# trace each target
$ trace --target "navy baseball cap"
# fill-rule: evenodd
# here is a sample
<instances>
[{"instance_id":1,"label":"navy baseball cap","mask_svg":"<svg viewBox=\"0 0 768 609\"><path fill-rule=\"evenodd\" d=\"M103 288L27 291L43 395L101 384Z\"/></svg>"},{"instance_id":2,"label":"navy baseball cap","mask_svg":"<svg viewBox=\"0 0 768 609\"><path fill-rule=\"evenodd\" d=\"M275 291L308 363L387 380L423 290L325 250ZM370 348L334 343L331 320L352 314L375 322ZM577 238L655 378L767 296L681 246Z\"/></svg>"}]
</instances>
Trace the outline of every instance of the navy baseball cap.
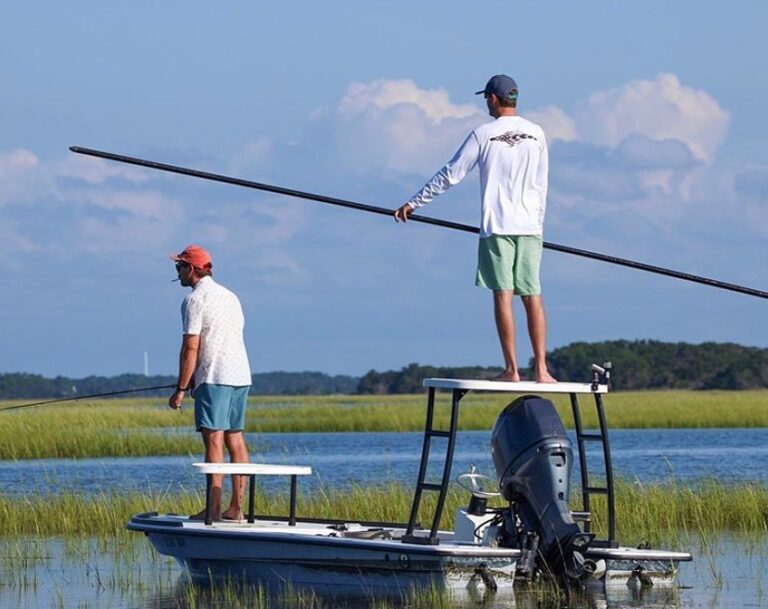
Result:
<instances>
[{"instance_id":1,"label":"navy baseball cap","mask_svg":"<svg viewBox=\"0 0 768 609\"><path fill-rule=\"evenodd\" d=\"M482 94L486 95L494 94L500 99L516 99L518 91L517 83L509 76L501 74L493 76L487 83L483 90L476 92L476 95Z\"/></svg>"}]
</instances>

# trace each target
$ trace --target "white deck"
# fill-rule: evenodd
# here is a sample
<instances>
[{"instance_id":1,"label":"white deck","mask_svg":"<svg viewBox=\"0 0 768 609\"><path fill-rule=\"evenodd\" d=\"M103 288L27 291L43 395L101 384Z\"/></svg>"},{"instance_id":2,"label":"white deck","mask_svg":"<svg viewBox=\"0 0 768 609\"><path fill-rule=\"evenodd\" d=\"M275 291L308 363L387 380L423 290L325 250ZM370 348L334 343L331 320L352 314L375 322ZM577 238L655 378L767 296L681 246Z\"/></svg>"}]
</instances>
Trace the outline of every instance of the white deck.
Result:
<instances>
[{"instance_id":1,"label":"white deck","mask_svg":"<svg viewBox=\"0 0 768 609\"><path fill-rule=\"evenodd\" d=\"M540 394L547 393L572 394L603 394L608 392L608 386L600 383L595 390L591 383L574 383L570 382L542 383L527 381L514 382L471 379L458 379L428 378L423 380L423 386L444 389L458 389L497 392L518 393L529 393Z\"/></svg>"},{"instance_id":2,"label":"white deck","mask_svg":"<svg viewBox=\"0 0 768 609\"><path fill-rule=\"evenodd\" d=\"M193 467L197 468L201 473L208 474L220 474L259 475L311 475L312 471L310 466L285 465L275 464L248 463L192 463Z\"/></svg>"}]
</instances>

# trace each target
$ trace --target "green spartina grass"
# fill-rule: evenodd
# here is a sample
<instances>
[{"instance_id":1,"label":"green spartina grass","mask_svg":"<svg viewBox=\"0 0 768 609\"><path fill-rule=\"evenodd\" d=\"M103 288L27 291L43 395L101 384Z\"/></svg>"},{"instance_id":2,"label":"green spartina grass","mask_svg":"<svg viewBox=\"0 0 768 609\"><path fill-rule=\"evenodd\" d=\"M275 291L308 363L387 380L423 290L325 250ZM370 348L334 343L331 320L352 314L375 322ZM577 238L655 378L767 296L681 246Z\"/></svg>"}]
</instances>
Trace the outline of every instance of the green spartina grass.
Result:
<instances>
[{"instance_id":1,"label":"green spartina grass","mask_svg":"<svg viewBox=\"0 0 768 609\"><path fill-rule=\"evenodd\" d=\"M148 401L138 405L136 400L115 400L57 407L51 406L0 413L0 459L70 458L169 455L196 453L201 451L200 439L195 433L168 433L179 431L190 432L190 413L179 414Z\"/></svg>"},{"instance_id":2,"label":"green spartina grass","mask_svg":"<svg viewBox=\"0 0 768 609\"><path fill-rule=\"evenodd\" d=\"M386 396L347 396L296 398L255 398L247 424L247 430L257 432L340 431L418 431L423 428L426 397L422 395L390 395ZM768 427L768 390L703 392L670 390L665 391L621 392L603 396L610 428L703 428ZM461 402L459 430L490 429L501 410L516 397L511 395L470 393ZM579 396L584 427L597 427L597 417L592 396ZM566 426L572 427L572 416L568 395L550 396ZM439 394L436 424L446 426L449 416L449 393Z\"/></svg>"},{"instance_id":3,"label":"green spartina grass","mask_svg":"<svg viewBox=\"0 0 768 609\"><path fill-rule=\"evenodd\" d=\"M167 408L161 398L145 399L104 400L78 404L54 405L0 412L0 459L71 458L114 456L140 456L200 453L200 441L194 432L191 401L181 414ZM393 395L389 396L273 397L252 398L245 427L247 432L321 432L420 431L424 424L425 395ZM768 427L768 391L648 391L644 392L621 392L605 397L607 417L611 428L681 428ZM500 412L515 396L471 393L462 400L459 422L460 430L489 430ZM584 427L596 427L597 419L591 396L582 396L581 401ZM437 402L435 426L447 426L449 411L449 394L442 393ZM567 396L554 396L553 400L566 426L571 427L572 417Z\"/></svg>"},{"instance_id":4,"label":"green spartina grass","mask_svg":"<svg viewBox=\"0 0 768 609\"><path fill-rule=\"evenodd\" d=\"M684 486L673 481L642 486L622 481L616 485L617 531L620 541L625 544L672 542L682 543L691 536L703 538L715 531L763 536L768 529L768 486L760 484L725 484L712 480L696 486ZM0 537L30 536L43 537L55 535L71 536L108 537L126 535L124 525L133 514L149 511L189 514L198 511L203 504L202 491L168 494L117 493L85 497L68 492L54 497L33 496L22 498L0 494ZM298 516L308 517L391 522L404 522L410 513L412 488L392 483L381 487L354 487L348 490L326 490L299 494ZM256 493L256 513L273 515L288 514L288 495ZM454 486L449 493L441 526L451 530L455 509L468 503L467 493ZM604 502L595 501L592 514L595 532L604 535L607 521ZM434 496L425 496L420 516L422 524L429 525ZM572 509L580 508L580 501L577 495L570 500Z\"/></svg>"}]
</instances>

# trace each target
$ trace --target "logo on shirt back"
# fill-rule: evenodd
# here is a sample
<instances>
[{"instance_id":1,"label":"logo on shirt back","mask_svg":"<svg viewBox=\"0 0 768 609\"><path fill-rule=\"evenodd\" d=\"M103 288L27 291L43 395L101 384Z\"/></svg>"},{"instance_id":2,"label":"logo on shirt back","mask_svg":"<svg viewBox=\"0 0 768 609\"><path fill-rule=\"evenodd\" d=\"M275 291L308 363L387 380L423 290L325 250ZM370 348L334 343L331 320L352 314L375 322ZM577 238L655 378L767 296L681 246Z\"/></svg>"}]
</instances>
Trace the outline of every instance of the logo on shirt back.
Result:
<instances>
[{"instance_id":1,"label":"logo on shirt back","mask_svg":"<svg viewBox=\"0 0 768 609\"><path fill-rule=\"evenodd\" d=\"M503 142L509 145L509 147L514 147L519 141L527 139L538 140L534 136L524 133L509 131L501 135L491 138L490 141L498 141Z\"/></svg>"}]
</instances>

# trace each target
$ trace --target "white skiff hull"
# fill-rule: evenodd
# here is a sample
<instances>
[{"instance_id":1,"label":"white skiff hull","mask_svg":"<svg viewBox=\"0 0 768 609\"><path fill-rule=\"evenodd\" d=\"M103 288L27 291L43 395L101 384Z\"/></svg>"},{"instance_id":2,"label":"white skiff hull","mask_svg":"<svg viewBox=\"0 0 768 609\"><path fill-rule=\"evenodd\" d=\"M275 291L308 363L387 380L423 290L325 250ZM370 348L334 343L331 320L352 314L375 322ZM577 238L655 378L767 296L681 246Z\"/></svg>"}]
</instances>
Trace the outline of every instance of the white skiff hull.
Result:
<instances>
[{"instance_id":1,"label":"white skiff hull","mask_svg":"<svg viewBox=\"0 0 768 609\"><path fill-rule=\"evenodd\" d=\"M353 530L342 532L333 531L326 525L299 522L294 528L284 522L218 523L208 526L179 517L143 514L134 517L128 524L128 529L144 532L158 552L175 558L194 579L202 583L232 578L257 584L272 592L288 587L309 588L322 595L382 595L401 594L410 590L431 587L461 589L477 586L500 589L512 588L520 550L483 547L446 541L436 545L409 544L393 538L364 538L355 535L377 534L377 529L350 526ZM382 534L387 537L400 537L405 530L392 528Z\"/></svg>"},{"instance_id":2,"label":"white skiff hull","mask_svg":"<svg viewBox=\"0 0 768 609\"><path fill-rule=\"evenodd\" d=\"M456 540L454 532L441 532L439 545L426 545L402 542L404 531L401 525L383 526L373 523L333 523L300 521L293 527L284 521L259 519L255 523L219 522L209 525L180 516L150 513L134 516L127 526L131 530L144 532L158 552L175 558L192 578L201 583L231 579L257 584L270 591L309 588L322 595L352 596L359 595L396 595L416 589L433 587L461 591L480 589L495 590L511 589L514 585L516 565L522 553L517 549L490 547ZM691 560L690 553L621 548L590 548L585 555L596 567L591 583L606 586L659 587L675 585L678 562Z\"/></svg>"}]
</instances>

